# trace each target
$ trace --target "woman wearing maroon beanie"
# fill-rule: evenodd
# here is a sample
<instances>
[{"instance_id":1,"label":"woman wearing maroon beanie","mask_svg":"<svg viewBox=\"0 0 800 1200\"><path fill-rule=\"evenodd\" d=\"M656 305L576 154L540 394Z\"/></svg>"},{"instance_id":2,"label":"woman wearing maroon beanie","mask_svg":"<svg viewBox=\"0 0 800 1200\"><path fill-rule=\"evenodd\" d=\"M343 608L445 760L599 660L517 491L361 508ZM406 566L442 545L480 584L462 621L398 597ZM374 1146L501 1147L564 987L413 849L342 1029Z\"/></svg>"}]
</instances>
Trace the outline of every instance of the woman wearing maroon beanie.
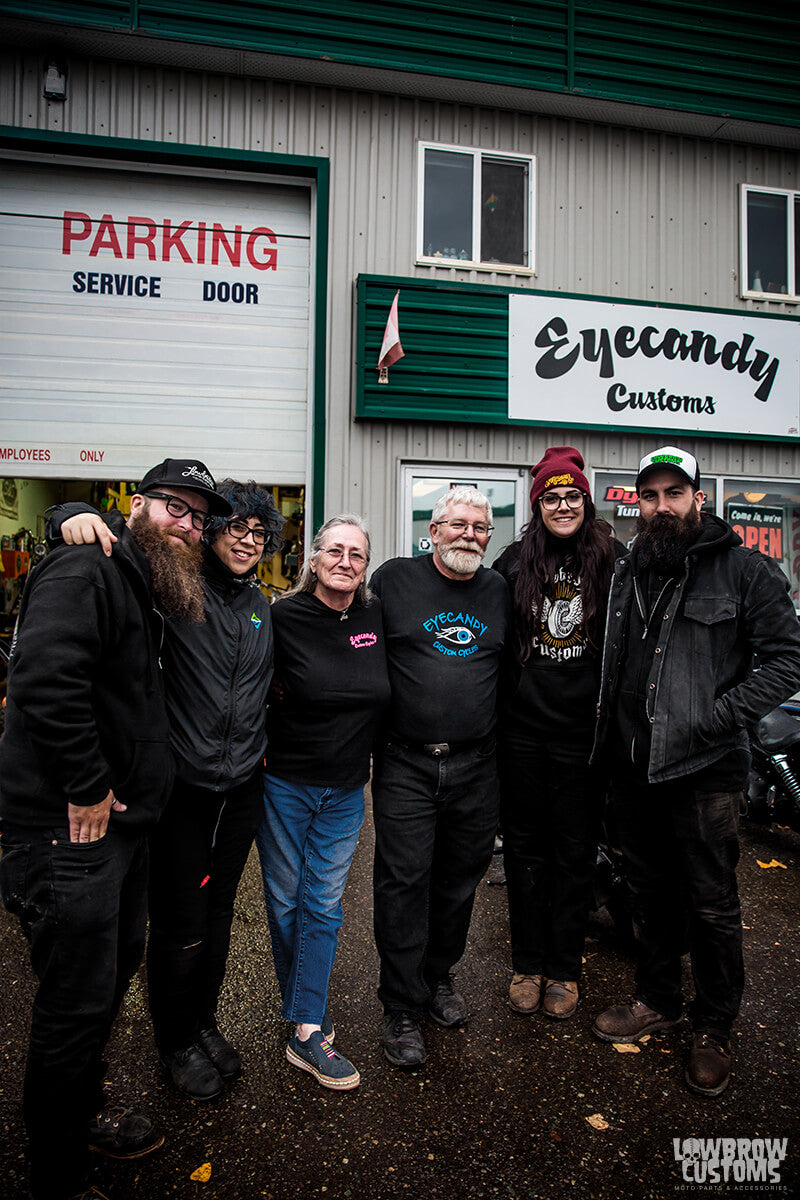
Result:
<instances>
[{"instance_id":1,"label":"woman wearing maroon beanie","mask_svg":"<svg viewBox=\"0 0 800 1200\"><path fill-rule=\"evenodd\" d=\"M607 597L616 553L622 550L607 522L596 515L579 450L568 446L551 447L532 469L531 518L518 541L507 547L494 566L507 580L512 598L515 662L502 692L499 724L502 828L510 919L513 975L507 1002L515 1012L527 1016L542 1007L547 1016L564 1020L575 1013L602 805L602 792L588 765L594 728Z\"/></svg>"}]
</instances>

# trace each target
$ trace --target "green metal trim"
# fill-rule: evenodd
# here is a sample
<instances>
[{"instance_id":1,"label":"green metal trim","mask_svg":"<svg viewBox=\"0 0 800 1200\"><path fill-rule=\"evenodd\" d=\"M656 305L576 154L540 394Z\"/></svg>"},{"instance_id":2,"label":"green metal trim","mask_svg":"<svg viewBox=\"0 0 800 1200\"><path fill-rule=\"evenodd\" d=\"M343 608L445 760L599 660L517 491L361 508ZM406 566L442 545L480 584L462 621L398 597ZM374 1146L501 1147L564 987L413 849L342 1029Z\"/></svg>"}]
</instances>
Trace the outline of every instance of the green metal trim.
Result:
<instances>
[{"instance_id":1,"label":"green metal trim","mask_svg":"<svg viewBox=\"0 0 800 1200\"><path fill-rule=\"evenodd\" d=\"M67 154L84 151L96 158L123 160L129 162L158 162L207 167L213 165L250 170L264 174L310 178L314 182L316 197L316 247L314 315L314 373L311 389L312 460L311 464L312 496L311 518L315 528L322 523L324 507L326 429L326 367L329 217L330 201L330 166L328 158L308 156L286 155L221 147L157 142L4 126L0 126L0 148L37 152L46 151Z\"/></svg>"},{"instance_id":2,"label":"green metal trim","mask_svg":"<svg viewBox=\"0 0 800 1200\"><path fill-rule=\"evenodd\" d=\"M621 297L535 290L525 288L364 274L357 279L356 420L436 422L552 428L559 421L511 420L508 416L508 295L518 294L619 304ZM407 356L389 369L389 385L378 385L376 365L385 324L393 296L398 290L401 339ZM798 316L716 307L695 308L685 304L625 298L626 305L680 311L712 313L800 323ZM770 441L793 444L795 439L777 435L704 431L697 436L727 439ZM656 426L625 425L614 427L625 432L675 434L675 430ZM570 423L569 428L605 430L608 424Z\"/></svg>"},{"instance_id":3,"label":"green metal trim","mask_svg":"<svg viewBox=\"0 0 800 1200\"><path fill-rule=\"evenodd\" d=\"M692 0L654 0L633 5L630 0L503 0L490 9L478 0L398 0L392 7L366 0L251 0L229 5L214 0L2 0L0 10L4 15L70 27L114 30L120 37L155 38L197 46L204 45L375 68L386 73L386 90L391 90L392 71L543 91L790 126L800 123L800 96L795 82L800 36L794 0L761 0L756 14L747 0L728 0L712 6Z\"/></svg>"}]
</instances>

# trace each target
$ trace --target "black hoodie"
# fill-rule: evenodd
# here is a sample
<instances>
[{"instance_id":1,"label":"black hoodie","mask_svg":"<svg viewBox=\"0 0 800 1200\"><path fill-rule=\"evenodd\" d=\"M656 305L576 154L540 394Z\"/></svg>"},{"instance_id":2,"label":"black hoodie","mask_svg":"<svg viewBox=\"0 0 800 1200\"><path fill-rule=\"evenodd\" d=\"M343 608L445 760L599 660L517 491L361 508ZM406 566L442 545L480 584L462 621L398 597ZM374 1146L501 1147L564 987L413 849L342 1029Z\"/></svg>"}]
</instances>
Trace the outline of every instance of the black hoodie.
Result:
<instances>
[{"instance_id":1,"label":"black hoodie","mask_svg":"<svg viewBox=\"0 0 800 1200\"><path fill-rule=\"evenodd\" d=\"M149 563L118 513L108 519L119 541L110 559L96 546L57 548L32 572L23 595L9 670L5 734L0 745L0 819L12 826L65 829L68 805L91 806L103 800L110 789L128 808L123 814L112 811L110 821L119 827L140 827L155 823L169 794L173 771L159 657L164 622L151 603Z\"/></svg>"}]
</instances>

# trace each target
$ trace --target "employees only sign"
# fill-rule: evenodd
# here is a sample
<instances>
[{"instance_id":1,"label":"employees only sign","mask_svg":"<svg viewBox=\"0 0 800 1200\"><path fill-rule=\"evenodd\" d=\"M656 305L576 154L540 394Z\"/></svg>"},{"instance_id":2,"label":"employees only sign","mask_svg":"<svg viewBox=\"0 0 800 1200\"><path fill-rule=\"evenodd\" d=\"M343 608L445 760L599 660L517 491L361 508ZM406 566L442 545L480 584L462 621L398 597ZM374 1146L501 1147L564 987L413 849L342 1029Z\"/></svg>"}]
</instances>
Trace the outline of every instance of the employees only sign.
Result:
<instances>
[{"instance_id":1,"label":"employees only sign","mask_svg":"<svg viewBox=\"0 0 800 1200\"><path fill-rule=\"evenodd\" d=\"M509 296L509 418L566 425L795 437L800 433L800 326L798 322L690 309L648 307L630 303L571 299L554 296L513 294Z\"/></svg>"}]
</instances>

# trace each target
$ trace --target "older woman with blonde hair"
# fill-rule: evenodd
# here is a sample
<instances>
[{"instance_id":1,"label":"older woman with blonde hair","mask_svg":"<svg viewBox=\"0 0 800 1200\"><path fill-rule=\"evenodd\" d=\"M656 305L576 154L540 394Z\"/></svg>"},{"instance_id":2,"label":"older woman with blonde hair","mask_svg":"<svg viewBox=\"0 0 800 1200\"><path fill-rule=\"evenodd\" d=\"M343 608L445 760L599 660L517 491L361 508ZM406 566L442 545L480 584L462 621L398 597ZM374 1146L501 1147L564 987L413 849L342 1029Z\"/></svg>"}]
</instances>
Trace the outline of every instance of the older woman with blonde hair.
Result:
<instances>
[{"instance_id":1,"label":"older woman with blonde hair","mask_svg":"<svg viewBox=\"0 0 800 1200\"><path fill-rule=\"evenodd\" d=\"M312 1074L324 1087L345 1091L360 1084L360 1074L350 1061L333 1049L333 1025L327 1010L328 986L342 920L342 896L364 815L364 787L370 772L370 756L380 716L390 698L379 600L367 590L365 579L370 557L370 538L361 517L344 513L327 521L318 532L297 585L273 605L276 683L268 714L269 746L265 779L265 812L257 840L260 855L271 938L284 1018L296 1026L286 1051L288 1062Z\"/></svg>"}]
</instances>

